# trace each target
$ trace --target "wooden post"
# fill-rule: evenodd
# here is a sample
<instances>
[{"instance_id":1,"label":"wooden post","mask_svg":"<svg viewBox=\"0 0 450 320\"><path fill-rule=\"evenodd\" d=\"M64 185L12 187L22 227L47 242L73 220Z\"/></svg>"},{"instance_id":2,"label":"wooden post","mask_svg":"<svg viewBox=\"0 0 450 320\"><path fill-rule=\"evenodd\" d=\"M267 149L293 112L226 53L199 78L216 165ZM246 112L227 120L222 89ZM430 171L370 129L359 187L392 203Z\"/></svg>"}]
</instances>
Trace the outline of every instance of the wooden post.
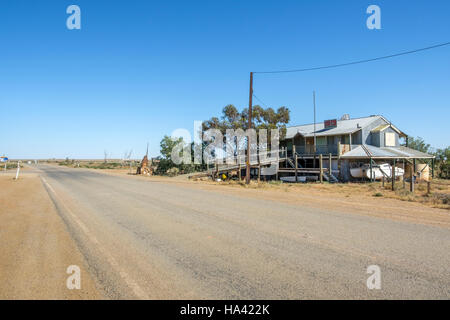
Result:
<instances>
[{"instance_id":1,"label":"wooden post","mask_svg":"<svg viewBox=\"0 0 450 320\"><path fill-rule=\"evenodd\" d=\"M250 81L249 98L248 119L248 129L252 129L252 107L253 87L253 72L250 72ZM247 142L248 140L247 147L247 152L246 173L246 184L249 184L251 178L250 173L251 163L250 165L251 153L250 133L247 137Z\"/></svg>"},{"instance_id":2,"label":"wooden post","mask_svg":"<svg viewBox=\"0 0 450 320\"><path fill-rule=\"evenodd\" d=\"M258 184L260 182L261 176L261 165L262 164L258 163Z\"/></svg>"},{"instance_id":3,"label":"wooden post","mask_svg":"<svg viewBox=\"0 0 450 320\"><path fill-rule=\"evenodd\" d=\"M218 177L218 164L216 161L215 167L215 171L216 169L215 174L216 180Z\"/></svg>"},{"instance_id":4,"label":"wooden post","mask_svg":"<svg viewBox=\"0 0 450 320\"><path fill-rule=\"evenodd\" d=\"M385 184L385 177L383 173L382 180L382 187L384 190Z\"/></svg>"},{"instance_id":5,"label":"wooden post","mask_svg":"<svg viewBox=\"0 0 450 320\"><path fill-rule=\"evenodd\" d=\"M292 147L293 152L292 156L293 156L295 168L294 167L295 173L295 182L297 182L297 174L298 176L297 167L297 160L298 162L297 158L296 147L294 142L294 138L292 142L293 144L293 149Z\"/></svg>"},{"instance_id":6,"label":"wooden post","mask_svg":"<svg viewBox=\"0 0 450 320\"><path fill-rule=\"evenodd\" d=\"M319 168L320 172L319 173L320 183L323 183L323 157L321 153L319 156Z\"/></svg>"},{"instance_id":7,"label":"wooden post","mask_svg":"<svg viewBox=\"0 0 450 320\"><path fill-rule=\"evenodd\" d=\"M431 192L431 182L429 181L427 181L427 194L428 196Z\"/></svg>"},{"instance_id":8,"label":"wooden post","mask_svg":"<svg viewBox=\"0 0 450 320\"><path fill-rule=\"evenodd\" d=\"M373 180L373 174L372 163L372 159L371 157L369 158L370 164L370 182L374 181Z\"/></svg>"},{"instance_id":9,"label":"wooden post","mask_svg":"<svg viewBox=\"0 0 450 320\"><path fill-rule=\"evenodd\" d=\"M435 160L436 159L432 158L432 179L434 179L434 173L435 169L434 171L435 165Z\"/></svg>"},{"instance_id":10,"label":"wooden post","mask_svg":"<svg viewBox=\"0 0 450 320\"><path fill-rule=\"evenodd\" d=\"M395 191L395 173L396 159L393 160L393 161L391 173L392 179L392 191Z\"/></svg>"},{"instance_id":11,"label":"wooden post","mask_svg":"<svg viewBox=\"0 0 450 320\"><path fill-rule=\"evenodd\" d=\"M415 163L415 159L413 159L413 163L410 169L410 192L414 193L414 173Z\"/></svg>"},{"instance_id":12,"label":"wooden post","mask_svg":"<svg viewBox=\"0 0 450 320\"><path fill-rule=\"evenodd\" d=\"M288 151L286 147L285 158L285 168L289 167L288 166Z\"/></svg>"},{"instance_id":13,"label":"wooden post","mask_svg":"<svg viewBox=\"0 0 450 320\"><path fill-rule=\"evenodd\" d=\"M406 187L405 180L405 161L403 158L403 165L402 163L403 173L402 179L403 189L407 188Z\"/></svg>"},{"instance_id":14,"label":"wooden post","mask_svg":"<svg viewBox=\"0 0 450 320\"><path fill-rule=\"evenodd\" d=\"M297 184L298 170L298 157L296 153L295 155L295 181Z\"/></svg>"},{"instance_id":15,"label":"wooden post","mask_svg":"<svg viewBox=\"0 0 450 320\"><path fill-rule=\"evenodd\" d=\"M329 172L328 172L330 180L331 180L332 170L332 155L330 152L329 157Z\"/></svg>"},{"instance_id":16,"label":"wooden post","mask_svg":"<svg viewBox=\"0 0 450 320\"><path fill-rule=\"evenodd\" d=\"M239 169L238 173L239 181L243 180L242 179L241 168L241 164L239 160L239 164L238 171Z\"/></svg>"}]
</instances>

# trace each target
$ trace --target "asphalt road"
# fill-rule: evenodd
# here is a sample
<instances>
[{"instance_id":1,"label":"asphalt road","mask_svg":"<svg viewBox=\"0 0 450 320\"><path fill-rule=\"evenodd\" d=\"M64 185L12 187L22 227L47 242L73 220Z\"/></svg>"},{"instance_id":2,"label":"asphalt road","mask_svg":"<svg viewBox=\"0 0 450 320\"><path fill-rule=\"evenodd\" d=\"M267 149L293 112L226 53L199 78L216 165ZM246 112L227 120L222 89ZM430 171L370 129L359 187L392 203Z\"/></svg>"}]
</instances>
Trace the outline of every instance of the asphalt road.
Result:
<instances>
[{"instance_id":1,"label":"asphalt road","mask_svg":"<svg viewBox=\"0 0 450 320\"><path fill-rule=\"evenodd\" d=\"M87 261L89 271L106 297L124 299L335 299L450 298L450 229L351 214L340 212L279 203L274 201L253 199L214 191L200 190L184 185L108 175L87 170L39 165L43 181L70 233ZM375 264L381 269L381 289L368 290L366 283L368 276L367 267Z\"/></svg>"}]
</instances>

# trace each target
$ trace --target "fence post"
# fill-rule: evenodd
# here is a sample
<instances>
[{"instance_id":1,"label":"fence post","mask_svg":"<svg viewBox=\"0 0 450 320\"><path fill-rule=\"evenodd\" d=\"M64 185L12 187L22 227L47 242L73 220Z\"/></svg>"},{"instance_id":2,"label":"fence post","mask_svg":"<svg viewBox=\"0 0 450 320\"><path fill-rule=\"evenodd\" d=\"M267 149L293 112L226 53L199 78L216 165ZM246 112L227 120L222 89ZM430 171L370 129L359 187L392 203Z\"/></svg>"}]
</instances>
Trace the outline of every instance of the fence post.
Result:
<instances>
[{"instance_id":1,"label":"fence post","mask_svg":"<svg viewBox=\"0 0 450 320\"><path fill-rule=\"evenodd\" d=\"M427 194L428 196L431 192L431 182L429 181L427 181Z\"/></svg>"}]
</instances>

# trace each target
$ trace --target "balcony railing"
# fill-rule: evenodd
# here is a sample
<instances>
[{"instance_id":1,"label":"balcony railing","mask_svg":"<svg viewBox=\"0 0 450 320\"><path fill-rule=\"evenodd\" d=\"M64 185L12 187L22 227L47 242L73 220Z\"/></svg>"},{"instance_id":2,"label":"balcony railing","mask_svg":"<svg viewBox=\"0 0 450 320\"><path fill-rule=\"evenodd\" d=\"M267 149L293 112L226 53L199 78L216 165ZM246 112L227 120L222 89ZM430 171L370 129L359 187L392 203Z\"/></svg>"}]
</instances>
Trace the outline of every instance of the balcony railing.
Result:
<instances>
[{"instance_id":1,"label":"balcony railing","mask_svg":"<svg viewBox=\"0 0 450 320\"><path fill-rule=\"evenodd\" d=\"M338 146L336 145L330 145L316 146L316 150L314 153L314 146L312 145L309 145L305 146L296 146L296 150L297 154L302 155L307 155L318 154L327 155L331 153L333 155L337 155L338 153Z\"/></svg>"}]
</instances>

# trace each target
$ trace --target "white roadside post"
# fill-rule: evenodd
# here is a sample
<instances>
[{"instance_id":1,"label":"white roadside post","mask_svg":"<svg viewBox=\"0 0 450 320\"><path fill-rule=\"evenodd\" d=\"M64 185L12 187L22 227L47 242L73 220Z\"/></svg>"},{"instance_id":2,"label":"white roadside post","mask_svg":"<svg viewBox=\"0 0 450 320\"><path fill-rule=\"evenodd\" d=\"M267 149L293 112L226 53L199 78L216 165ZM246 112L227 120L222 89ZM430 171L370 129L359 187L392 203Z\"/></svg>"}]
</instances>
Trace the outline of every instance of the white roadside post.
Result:
<instances>
[{"instance_id":1,"label":"white roadside post","mask_svg":"<svg viewBox=\"0 0 450 320\"><path fill-rule=\"evenodd\" d=\"M16 181L18 179L20 170L20 161L18 161L17 165L17 169L15 179Z\"/></svg>"}]
</instances>

